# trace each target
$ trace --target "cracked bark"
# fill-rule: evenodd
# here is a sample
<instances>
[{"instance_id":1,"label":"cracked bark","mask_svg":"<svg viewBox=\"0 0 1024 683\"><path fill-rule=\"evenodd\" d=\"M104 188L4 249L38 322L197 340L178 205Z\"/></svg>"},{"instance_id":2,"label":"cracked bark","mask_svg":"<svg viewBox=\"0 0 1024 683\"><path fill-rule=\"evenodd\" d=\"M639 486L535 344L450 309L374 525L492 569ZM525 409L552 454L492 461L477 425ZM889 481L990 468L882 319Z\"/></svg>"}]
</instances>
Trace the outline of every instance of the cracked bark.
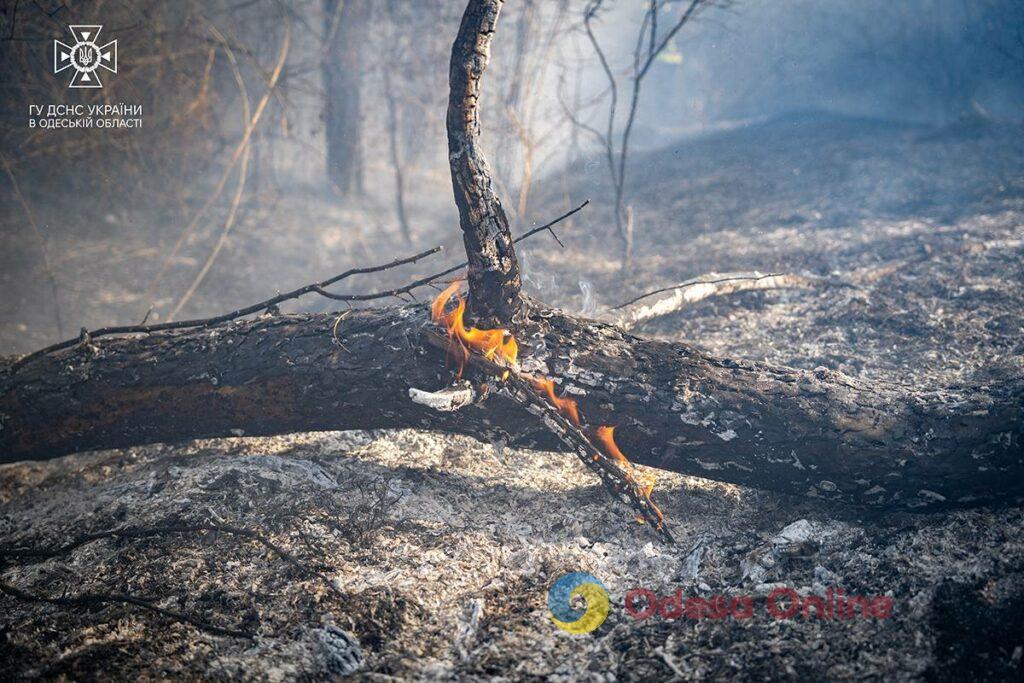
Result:
<instances>
[{"instance_id":1,"label":"cracked bark","mask_svg":"<svg viewBox=\"0 0 1024 683\"><path fill-rule=\"evenodd\" d=\"M933 390L864 382L827 370L805 371L752 362L717 359L684 344L639 339L609 325L570 317L556 311L534 309L524 327L524 369L561 379L559 390L571 395L594 423L617 425L616 440L634 462L744 485L874 507L931 509L1015 501L1024 497L1023 437L1024 381L1016 377L1000 387L963 387ZM355 311L336 329L341 346L332 339L333 315L295 315L236 322L208 329L102 341L99 346L84 345L36 359L12 372L8 363L0 375L0 461L40 460L80 451L195 438L341 429L418 428L467 434L480 439L553 450L565 448L532 414L499 393L454 412L440 412L410 399L409 388L432 391L449 386L452 378L443 353L424 340L429 317L424 306Z\"/></svg>"},{"instance_id":2,"label":"cracked bark","mask_svg":"<svg viewBox=\"0 0 1024 683\"><path fill-rule=\"evenodd\" d=\"M489 60L490 46L503 0L469 0L453 47L450 68L450 94L446 120L450 166L455 201L459 211L461 228L469 263L468 276L470 313L485 326L504 326L521 321L523 308L520 274L507 218L499 198L493 189L489 168L481 147L479 109L482 76Z\"/></svg>"}]
</instances>

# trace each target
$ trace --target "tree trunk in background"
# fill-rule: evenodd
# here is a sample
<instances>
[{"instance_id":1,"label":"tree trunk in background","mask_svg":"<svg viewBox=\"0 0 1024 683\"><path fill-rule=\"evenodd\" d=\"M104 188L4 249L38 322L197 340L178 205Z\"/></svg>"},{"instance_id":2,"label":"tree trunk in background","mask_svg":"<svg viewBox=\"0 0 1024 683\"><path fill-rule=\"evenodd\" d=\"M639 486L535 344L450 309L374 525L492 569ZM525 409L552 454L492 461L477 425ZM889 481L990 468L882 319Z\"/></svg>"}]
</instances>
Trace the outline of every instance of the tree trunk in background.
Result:
<instances>
[{"instance_id":1,"label":"tree trunk in background","mask_svg":"<svg viewBox=\"0 0 1024 683\"><path fill-rule=\"evenodd\" d=\"M362 193L361 124L361 100L360 93L365 45L364 35L367 28L370 7L367 0L324 0L324 18L325 40L322 69L325 98L325 128L327 173L331 182L344 197Z\"/></svg>"},{"instance_id":2,"label":"tree trunk in background","mask_svg":"<svg viewBox=\"0 0 1024 683\"><path fill-rule=\"evenodd\" d=\"M719 359L684 344L639 339L613 326L567 316L556 311L532 309L523 338L531 371L560 379L559 391L573 396L592 423L616 425L616 441L630 460L658 468L787 493L883 508L940 508L1015 501L1024 497L1024 379L1011 379L1000 387L970 386L932 390L868 382L826 370L804 371L754 362ZM343 429L416 428L468 434L480 439L555 450L564 449L539 418L499 392L454 412L439 412L410 399L409 388L434 392L450 384L453 373L443 351L428 342L423 330L431 328L425 304L354 311L335 327L337 315L274 316L176 333L158 333L132 339L107 339L34 359L16 370L0 369L0 462L47 459L78 451L196 438ZM466 376L493 384L497 381L468 366Z\"/></svg>"},{"instance_id":3,"label":"tree trunk in background","mask_svg":"<svg viewBox=\"0 0 1024 683\"><path fill-rule=\"evenodd\" d=\"M446 119L450 165L455 201L459 210L461 227L468 259L469 307L471 314L485 326L508 325L521 319L522 306L520 273L506 214L492 184L489 167L481 149L479 110L482 76L489 60L490 46L503 0L469 0L452 51L450 70L450 95Z\"/></svg>"},{"instance_id":4,"label":"tree trunk in background","mask_svg":"<svg viewBox=\"0 0 1024 683\"><path fill-rule=\"evenodd\" d=\"M406 244L412 244L413 240L412 231L406 210L405 199L405 185L403 165L399 149L400 145L401 128L398 116L398 106L388 69L384 69L383 73L384 83L384 94L387 104L389 145L395 188L395 196L396 214L402 236Z\"/></svg>"}]
</instances>

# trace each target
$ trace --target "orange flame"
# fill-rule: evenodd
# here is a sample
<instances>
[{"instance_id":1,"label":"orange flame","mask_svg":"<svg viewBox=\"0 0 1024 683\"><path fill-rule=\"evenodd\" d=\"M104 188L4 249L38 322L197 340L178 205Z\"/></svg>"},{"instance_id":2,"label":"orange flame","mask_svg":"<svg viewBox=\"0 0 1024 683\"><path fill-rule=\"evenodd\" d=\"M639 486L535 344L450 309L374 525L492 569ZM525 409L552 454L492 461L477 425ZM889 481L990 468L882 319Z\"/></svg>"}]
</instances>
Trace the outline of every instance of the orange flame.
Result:
<instances>
[{"instance_id":1,"label":"orange flame","mask_svg":"<svg viewBox=\"0 0 1024 683\"><path fill-rule=\"evenodd\" d=\"M435 298L431 305L431 319L446 329L450 340L450 350L458 361L460 375L472 351L479 353L489 360L499 360L510 366L515 366L518 358L518 344L510 332L504 329L481 329L474 327L466 328L464 320L466 301L457 293L462 280L456 280ZM523 374L523 378L537 391L546 395L551 404L565 417L578 427L583 425L576 400L566 397L558 397L555 392L553 379ZM629 480L636 482L632 465L618 447L614 439L614 426L600 426L593 432L592 437L601 450L619 465ZM656 480L653 476L645 482L638 483L648 503L661 524L664 515L649 499ZM454 295L457 303L453 310L446 312L447 304ZM510 373L508 369L502 373L502 379L506 379Z\"/></svg>"},{"instance_id":2,"label":"orange flame","mask_svg":"<svg viewBox=\"0 0 1024 683\"><path fill-rule=\"evenodd\" d=\"M596 429L594 435L596 441L601 445L602 449L607 455L613 459L626 471L631 471L631 464L617 446L614 440L614 427L610 426L601 426Z\"/></svg>"},{"instance_id":3,"label":"orange flame","mask_svg":"<svg viewBox=\"0 0 1024 683\"><path fill-rule=\"evenodd\" d=\"M475 351L492 361L498 359L513 365L517 362L518 346L514 338L506 329L481 329L474 327L466 328L464 321L466 306L465 300L457 294L461 281L457 280L449 285L432 303L431 308L432 321L444 326L453 342L452 349L458 357L461 372L470 351ZM452 311L446 313L445 308L452 296L456 297L457 305Z\"/></svg>"},{"instance_id":4,"label":"orange flame","mask_svg":"<svg viewBox=\"0 0 1024 683\"><path fill-rule=\"evenodd\" d=\"M659 529L664 518L660 510L650 499L658 476L653 474L642 482L636 480L634 468L618 447L614 439L614 426L601 426L594 431L594 438L605 453L619 464L629 478L637 482L647 503L657 518ZM637 521L644 523L644 519L638 516Z\"/></svg>"},{"instance_id":5,"label":"orange flame","mask_svg":"<svg viewBox=\"0 0 1024 683\"><path fill-rule=\"evenodd\" d=\"M577 426L581 425L580 416L576 402L570 398L559 398L554 391L554 382L549 378L540 378L529 376L527 378L535 390L546 394L549 400L561 414L569 419Z\"/></svg>"}]
</instances>

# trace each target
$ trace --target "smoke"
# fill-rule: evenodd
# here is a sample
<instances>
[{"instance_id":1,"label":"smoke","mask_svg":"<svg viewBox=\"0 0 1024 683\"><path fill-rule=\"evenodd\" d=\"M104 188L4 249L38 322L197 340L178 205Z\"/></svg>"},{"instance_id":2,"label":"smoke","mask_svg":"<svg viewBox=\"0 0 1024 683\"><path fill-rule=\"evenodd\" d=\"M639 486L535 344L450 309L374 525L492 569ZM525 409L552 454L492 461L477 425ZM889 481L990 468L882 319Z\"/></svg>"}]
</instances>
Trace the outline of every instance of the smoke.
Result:
<instances>
[{"instance_id":1,"label":"smoke","mask_svg":"<svg viewBox=\"0 0 1024 683\"><path fill-rule=\"evenodd\" d=\"M809 0L776 1L751 0L724 8L709 7L681 31L652 69L645 84L635 138L644 146L655 146L682 134L719 127L728 122L768 118L792 111L823 110L839 114L911 121L940 125L972 112L1007 120L1024 119L1024 44L1018 35L1024 22L1024 4L1016 0L860 0L856 2ZM595 24L599 38L605 43L612 65L630 65L643 10L639 3L619 2ZM599 93L607 84L594 63L585 72L584 100ZM672 2L662 12L667 24L684 3Z\"/></svg>"}]
</instances>

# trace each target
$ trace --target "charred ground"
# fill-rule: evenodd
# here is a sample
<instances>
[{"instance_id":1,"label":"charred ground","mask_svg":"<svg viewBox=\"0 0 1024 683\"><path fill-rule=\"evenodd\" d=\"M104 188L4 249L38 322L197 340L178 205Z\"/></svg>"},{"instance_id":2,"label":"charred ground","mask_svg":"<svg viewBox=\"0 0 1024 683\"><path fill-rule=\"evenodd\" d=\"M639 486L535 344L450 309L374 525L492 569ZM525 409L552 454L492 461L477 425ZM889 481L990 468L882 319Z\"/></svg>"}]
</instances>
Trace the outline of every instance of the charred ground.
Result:
<instances>
[{"instance_id":1,"label":"charred ground","mask_svg":"<svg viewBox=\"0 0 1024 683\"><path fill-rule=\"evenodd\" d=\"M362 675L572 676L582 670L595 679L671 678L674 674L762 678L833 677L954 678L961 672L1005 677L1020 672L1022 643L1011 619L1022 598L1024 539L1021 508L881 517L675 475L663 476L657 494L682 543L668 548L636 526L570 457L494 447L461 438L402 431L220 440L104 452L0 469L0 544L49 548L81 534L117 528L187 527L201 523L256 531L295 560L286 560L252 537L208 530L101 539L41 562L8 559L3 581L36 594L70 597L83 592L131 594L222 627L261 632L257 641L219 636L130 605L54 606L2 597L5 674L53 678L120 675L321 676L344 669L355 649L335 629L353 634L365 658ZM824 275L854 286L744 294L708 301L645 327L644 333L695 343L716 353L812 368L823 365L862 378L938 386L1021 375L1022 365L1024 166L1020 129L969 120L938 131L894 123L802 115L684 142L636 158L638 253L625 279L609 253L600 175L582 167L537 207L550 216L568 199L595 198L595 206L564 231L567 251L539 244L526 250L526 286L552 303L593 314L637 292L714 270L786 270ZM665 592L764 594L776 580L809 592L829 583L862 594L892 593L896 613L884 622L722 621L635 624L621 609L625 590L638 585ZM335 221L341 234L367 217L313 205L313 218L285 229L253 219L225 256L224 287L201 304L210 313L269 295L265 263L274 262L281 289L305 282L315 253L332 271L381 247L370 234L363 243L333 243L319 221ZM72 308L87 325L134 317L147 263L116 256L76 266ZM613 595L612 617L595 635L573 638L553 629L544 603L548 586L560 573L583 569L601 578ZM806 548L761 573L750 559L784 528L803 518L811 532ZM4 232L17 311L36 311L18 259L32 248ZM40 344L46 317L4 325L4 349L21 352ZM69 253L92 259L107 235L81 235ZM126 224L123 236L144 245L147 235Z\"/></svg>"}]
</instances>

